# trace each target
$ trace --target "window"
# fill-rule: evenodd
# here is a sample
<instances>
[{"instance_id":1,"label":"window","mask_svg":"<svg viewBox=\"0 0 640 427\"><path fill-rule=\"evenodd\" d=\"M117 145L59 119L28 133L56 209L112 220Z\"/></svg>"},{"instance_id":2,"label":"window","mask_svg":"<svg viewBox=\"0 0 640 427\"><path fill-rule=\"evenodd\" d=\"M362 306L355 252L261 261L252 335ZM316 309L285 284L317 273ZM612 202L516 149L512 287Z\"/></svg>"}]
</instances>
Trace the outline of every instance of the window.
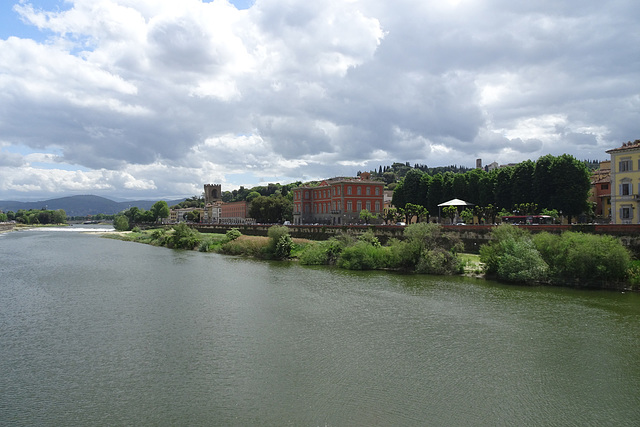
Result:
<instances>
[{"instance_id":1,"label":"window","mask_svg":"<svg viewBox=\"0 0 640 427\"><path fill-rule=\"evenodd\" d=\"M352 190L351 186L348 186L347 189L347 195L351 195L352 194Z\"/></svg>"},{"instance_id":2,"label":"window","mask_svg":"<svg viewBox=\"0 0 640 427\"><path fill-rule=\"evenodd\" d=\"M621 219L631 219L631 207L622 207L621 210Z\"/></svg>"},{"instance_id":3,"label":"window","mask_svg":"<svg viewBox=\"0 0 640 427\"><path fill-rule=\"evenodd\" d=\"M368 187L366 189L366 195L371 195L371 189L372 188Z\"/></svg>"},{"instance_id":4,"label":"window","mask_svg":"<svg viewBox=\"0 0 640 427\"><path fill-rule=\"evenodd\" d=\"M361 188L359 185L356 190L357 190L357 195L361 195L362 191L361 193Z\"/></svg>"},{"instance_id":5,"label":"window","mask_svg":"<svg viewBox=\"0 0 640 427\"><path fill-rule=\"evenodd\" d=\"M379 212L380 210L380 203L381 202L377 201L375 203L375 212Z\"/></svg>"},{"instance_id":6,"label":"window","mask_svg":"<svg viewBox=\"0 0 640 427\"><path fill-rule=\"evenodd\" d=\"M607 190L609 189L609 185L607 184L601 184L601 190Z\"/></svg>"},{"instance_id":7,"label":"window","mask_svg":"<svg viewBox=\"0 0 640 427\"><path fill-rule=\"evenodd\" d=\"M309 199L310 196L309 191L306 191L305 194L305 199Z\"/></svg>"},{"instance_id":8,"label":"window","mask_svg":"<svg viewBox=\"0 0 640 427\"><path fill-rule=\"evenodd\" d=\"M622 182L624 183L620 184L620 195L625 196L626 196L630 195L632 190L631 187L631 183L629 182Z\"/></svg>"},{"instance_id":9,"label":"window","mask_svg":"<svg viewBox=\"0 0 640 427\"><path fill-rule=\"evenodd\" d=\"M621 160L619 163L619 172L624 172L633 170L632 169L632 164L630 159L624 159L626 160Z\"/></svg>"},{"instance_id":10,"label":"window","mask_svg":"<svg viewBox=\"0 0 640 427\"><path fill-rule=\"evenodd\" d=\"M346 207L346 211L348 212L352 211L352 203L351 201L347 201Z\"/></svg>"},{"instance_id":11,"label":"window","mask_svg":"<svg viewBox=\"0 0 640 427\"><path fill-rule=\"evenodd\" d=\"M357 201L357 212L360 212L362 209L362 203L361 201Z\"/></svg>"},{"instance_id":12,"label":"window","mask_svg":"<svg viewBox=\"0 0 640 427\"><path fill-rule=\"evenodd\" d=\"M366 201L366 209L369 211L371 211L371 203L370 201Z\"/></svg>"},{"instance_id":13,"label":"window","mask_svg":"<svg viewBox=\"0 0 640 427\"><path fill-rule=\"evenodd\" d=\"M379 195L380 193L380 189L381 188L377 187L375 189L375 195Z\"/></svg>"}]
</instances>

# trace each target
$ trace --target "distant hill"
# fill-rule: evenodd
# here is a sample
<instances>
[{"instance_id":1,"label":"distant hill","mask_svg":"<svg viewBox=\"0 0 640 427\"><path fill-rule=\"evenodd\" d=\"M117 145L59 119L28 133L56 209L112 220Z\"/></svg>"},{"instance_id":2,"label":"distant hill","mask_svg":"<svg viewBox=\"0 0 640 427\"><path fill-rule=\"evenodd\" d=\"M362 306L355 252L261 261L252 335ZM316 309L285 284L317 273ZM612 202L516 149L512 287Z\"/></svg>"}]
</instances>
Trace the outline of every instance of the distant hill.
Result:
<instances>
[{"instance_id":1,"label":"distant hill","mask_svg":"<svg viewBox=\"0 0 640 427\"><path fill-rule=\"evenodd\" d=\"M21 209L27 210L34 209L44 209L55 210L62 209L66 212L67 216L84 216L100 214L112 215L135 206L148 211L157 200L150 201L146 200L118 202L98 196L92 195L80 195L33 202L5 201L0 201L0 211L6 212L11 211L15 212ZM170 207L185 200L186 199L180 199L178 200L166 200Z\"/></svg>"}]
</instances>

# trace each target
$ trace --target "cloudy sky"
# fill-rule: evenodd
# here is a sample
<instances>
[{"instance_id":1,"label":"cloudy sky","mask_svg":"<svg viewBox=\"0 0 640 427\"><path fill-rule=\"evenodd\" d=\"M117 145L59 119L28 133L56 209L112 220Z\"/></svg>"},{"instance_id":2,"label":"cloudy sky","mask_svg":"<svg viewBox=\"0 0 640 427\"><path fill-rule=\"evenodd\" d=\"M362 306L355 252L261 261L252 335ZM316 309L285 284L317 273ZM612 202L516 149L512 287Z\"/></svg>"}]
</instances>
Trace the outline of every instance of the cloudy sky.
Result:
<instances>
[{"instance_id":1,"label":"cloudy sky","mask_svg":"<svg viewBox=\"0 0 640 427\"><path fill-rule=\"evenodd\" d=\"M351 175L397 161L440 166L454 164L474 167L476 158L504 163L568 153L579 159L607 159L606 150L640 137L640 2L634 0L513 1L509 0L212 0L6 0L0 4L0 200L39 200L78 194L93 194L115 199L170 199L201 194L203 183L221 183L224 189Z\"/></svg>"}]
</instances>

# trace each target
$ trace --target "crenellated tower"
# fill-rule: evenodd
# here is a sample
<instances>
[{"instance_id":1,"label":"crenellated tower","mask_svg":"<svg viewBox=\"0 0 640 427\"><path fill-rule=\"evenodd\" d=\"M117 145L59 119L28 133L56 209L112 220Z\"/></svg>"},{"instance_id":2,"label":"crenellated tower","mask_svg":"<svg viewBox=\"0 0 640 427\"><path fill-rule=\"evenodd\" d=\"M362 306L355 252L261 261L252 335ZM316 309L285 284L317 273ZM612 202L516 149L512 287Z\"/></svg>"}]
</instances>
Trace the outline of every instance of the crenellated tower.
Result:
<instances>
[{"instance_id":1,"label":"crenellated tower","mask_svg":"<svg viewBox=\"0 0 640 427\"><path fill-rule=\"evenodd\" d=\"M222 197L221 184L204 184L204 193L205 205L212 203L221 201Z\"/></svg>"}]
</instances>

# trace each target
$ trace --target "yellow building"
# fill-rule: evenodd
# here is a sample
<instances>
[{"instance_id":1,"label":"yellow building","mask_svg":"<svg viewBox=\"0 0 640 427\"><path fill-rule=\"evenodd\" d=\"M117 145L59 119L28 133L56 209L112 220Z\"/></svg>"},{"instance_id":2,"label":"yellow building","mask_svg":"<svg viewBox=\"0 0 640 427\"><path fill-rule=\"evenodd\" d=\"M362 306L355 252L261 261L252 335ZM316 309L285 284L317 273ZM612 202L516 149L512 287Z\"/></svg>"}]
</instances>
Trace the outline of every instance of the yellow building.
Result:
<instances>
[{"instance_id":1,"label":"yellow building","mask_svg":"<svg viewBox=\"0 0 640 427\"><path fill-rule=\"evenodd\" d=\"M633 142L624 143L621 147L606 151L611 157L611 222L614 224L636 224L640 223L640 139Z\"/></svg>"}]
</instances>

